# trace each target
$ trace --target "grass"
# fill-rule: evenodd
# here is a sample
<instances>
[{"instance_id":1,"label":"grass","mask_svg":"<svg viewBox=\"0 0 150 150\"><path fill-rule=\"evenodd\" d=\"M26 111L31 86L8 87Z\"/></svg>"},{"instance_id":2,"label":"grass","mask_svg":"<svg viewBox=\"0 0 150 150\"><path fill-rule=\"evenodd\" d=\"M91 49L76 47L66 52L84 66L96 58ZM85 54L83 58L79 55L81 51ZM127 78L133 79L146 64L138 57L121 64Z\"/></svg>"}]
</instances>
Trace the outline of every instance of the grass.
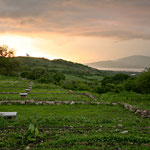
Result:
<instances>
[{"instance_id":1,"label":"grass","mask_svg":"<svg viewBox=\"0 0 150 150\"><path fill-rule=\"evenodd\" d=\"M48 89L44 88L46 89L42 88L44 89L37 89L39 88L34 89L34 87L31 91L31 93L35 93L33 92L38 93L69 93L69 91L64 89Z\"/></svg>"},{"instance_id":2,"label":"grass","mask_svg":"<svg viewBox=\"0 0 150 150\"><path fill-rule=\"evenodd\" d=\"M30 93L32 94L28 94L27 98L21 98L19 94L0 94L0 99L1 101L8 100L29 100L34 99L32 100L47 101L74 101L72 100L77 101L91 101L91 99L89 97L82 95L65 94L61 93L63 94L54 94L56 93L48 94L34 94Z\"/></svg>"},{"instance_id":3,"label":"grass","mask_svg":"<svg viewBox=\"0 0 150 150\"><path fill-rule=\"evenodd\" d=\"M95 80L102 81L104 77L95 75L91 76L85 76L83 77L89 80Z\"/></svg>"},{"instance_id":4,"label":"grass","mask_svg":"<svg viewBox=\"0 0 150 150\"><path fill-rule=\"evenodd\" d=\"M95 94L96 97L98 97L98 101L109 102L113 102L111 103L115 102L130 103L128 104L134 105L138 107L143 109L147 109L150 110L150 94L140 94L132 92L124 92L126 91L119 93L111 93L99 94Z\"/></svg>"},{"instance_id":5,"label":"grass","mask_svg":"<svg viewBox=\"0 0 150 150\"><path fill-rule=\"evenodd\" d=\"M74 105L48 105L50 106L38 105L0 105L0 112L17 112L18 114L17 120L7 120L3 118L0 118L0 149L4 150L7 149L25 149L27 148L34 149L71 150L91 150L105 149L112 150L125 149L150 150L150 119L142 118L126 110L121 106L103 105L86 105L76 104ZM79 101L93 101L88 96L70 94L69 91L53 84L41 84L34 81L31 92L26 99L30 99L46 101L70 101L74 100ZM86 91L76 91L79 93L87 92L97 97L99 102L126 102L130 104L135 105L140 108L150 109L150 95L144 95L131 92L97 94ZM5 77L0 76L0 92L25 92L25 89L28 88L30 81L19 78ZM0 100L21 100L19 94L0 94ZM100 80L100 77L93 76L91 80ZM44 93L42 94L33 94L35 93Z\"/></svg>"},{"instance_id":6,"label":"grass","mask_svg":"<svg viewBox=\"0 0 150 150\"><path fill-rule=\"evenodd\" d=\"M25 148L28 144L32 150L32 148L51 149L86 149L90 148L95 149L108 149L127 148L148 149L150 145L150 136L149 138L150 130L148 127L150 126L150 120L141 118L125 110L118 106L100 105L102 106L92 105L74 105L40 106L36 106L32 105L28 106L20 106L18 105L8 106L2 105L4 106L0 106L1 111L18 111L18 117L17 121L10 120L5 122L5 128L1 127L2 134L0 140L0 148L5 148L6 144L8 148ZM34 123L38 124L39 136L35 141L28 141L24 142L27 129L30 123L34 124ZM122 131L128 131L128 133L123 134ZM36 120L35 117L35 113L36 115Z\"/></svg>"},{"instance_id":7,"label":"grass","mask_svg":"<svg viewBox=\"0 0 150 150\"><path fill-rule=\"evenodd\" d=\"M68 74L65 74L66 79L68 80L79 81L84 82L88 82L89 80L81 78L81 77L76 76Z\"/></svg>"},{"instance_id":8,"label":"grass","mask_svg":"<svg viewBox=\"0 0 150 150\"><path fill-rule=\"evenodd\" d=\"M62 89L61 87L53 84L41 84L37 82L34 82L33 87L33 89L43 89L52 90L52 89L54 90L57 89L55 90Z\"/></svg>"}]
</instances>

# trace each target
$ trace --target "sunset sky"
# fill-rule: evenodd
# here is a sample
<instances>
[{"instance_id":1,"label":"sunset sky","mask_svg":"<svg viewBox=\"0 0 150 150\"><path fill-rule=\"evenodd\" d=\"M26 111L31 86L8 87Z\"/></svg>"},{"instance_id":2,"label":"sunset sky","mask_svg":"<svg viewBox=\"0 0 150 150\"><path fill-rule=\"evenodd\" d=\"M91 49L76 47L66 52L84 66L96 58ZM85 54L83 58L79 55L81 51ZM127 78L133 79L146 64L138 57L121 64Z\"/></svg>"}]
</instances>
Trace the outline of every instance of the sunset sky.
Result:
<instances>
[{"instance_id":1,"label":"sunset sky","mask_svg":"<svg viewBox=\"0 0 150 150\"><path fill-rule=\"evenodd\" d=\"M85 63L113 59L133 55L143 55L150 56L150 0L0 0L0 45L7 45L11 48L16 49L16 56L25 56L27 52L30 56L41 57L45 57L51 59L60 58L76 62Z\"/></svg>"}]
</instances>

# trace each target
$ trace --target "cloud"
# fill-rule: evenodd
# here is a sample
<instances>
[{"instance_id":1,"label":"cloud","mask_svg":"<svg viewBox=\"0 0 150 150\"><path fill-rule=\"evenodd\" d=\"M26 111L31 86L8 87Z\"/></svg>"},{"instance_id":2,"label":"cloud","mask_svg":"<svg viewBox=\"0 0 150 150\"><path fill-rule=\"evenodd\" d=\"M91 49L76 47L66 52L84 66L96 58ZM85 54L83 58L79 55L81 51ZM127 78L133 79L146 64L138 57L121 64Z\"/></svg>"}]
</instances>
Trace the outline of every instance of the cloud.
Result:
<instances>
[{"instance_id":1,"label":"cloud","mask_svg":"<svg viewBox=\"0 0 150 150\"><path fill-rule=\"evenodd\" d=\"M149 28L150 24L150 1L148 0L101 0L0 0L0 32L25 32L23 33L38 32L56 33L65 34L71 36L87 36L106 37L119 39L123 40L132 39L139 39L150 40L150 32Z\"/></svg>"}]
</instances>

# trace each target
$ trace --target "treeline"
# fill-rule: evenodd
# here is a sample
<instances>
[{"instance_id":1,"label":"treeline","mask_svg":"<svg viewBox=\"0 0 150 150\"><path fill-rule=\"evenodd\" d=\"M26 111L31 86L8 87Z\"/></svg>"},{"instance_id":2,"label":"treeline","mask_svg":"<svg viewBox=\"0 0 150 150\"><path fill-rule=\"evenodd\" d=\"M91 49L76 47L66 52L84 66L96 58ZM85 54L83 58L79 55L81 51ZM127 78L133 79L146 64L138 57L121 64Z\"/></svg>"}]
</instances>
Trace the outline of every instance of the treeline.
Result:
<instances>
[{"instance_id":1,"label":"treeline","mask_svg":"<svg viewBox=\"0 0 150 150\"><path fill-rule=\"evenodd\" d=\"M127 75L128 74L122 74L124 73L117 74L111 77L105 77L102 81L100 86L98 88L97 86L96 92L100 94L109 92L113 92L118 93L122 91L133 91L133 92L150 94L150 69L146 69L145 71L140 74L140 75L136 77Z\"/></svg>"}]
</instances>

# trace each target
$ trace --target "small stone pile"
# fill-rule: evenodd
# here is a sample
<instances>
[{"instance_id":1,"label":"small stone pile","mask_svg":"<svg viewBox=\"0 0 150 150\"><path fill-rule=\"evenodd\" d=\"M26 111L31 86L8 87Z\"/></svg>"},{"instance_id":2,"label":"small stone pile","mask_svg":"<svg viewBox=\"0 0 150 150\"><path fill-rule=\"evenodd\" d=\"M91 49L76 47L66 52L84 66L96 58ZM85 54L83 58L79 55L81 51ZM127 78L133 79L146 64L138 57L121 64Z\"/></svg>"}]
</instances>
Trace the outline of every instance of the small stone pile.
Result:
<instances>
[{"instance_id":1,"label":"small stone pile","mask_svg":"<svg viewBox=\"0 0 150 150\"><path fill-rule=\"evenodd\" d=\"M126 103L120 103L118 104L125 106L123 107L131 112L133 112L138 115L139 115L144 118L150 118L150 111L148 110L141 109L137 108L136 107Z\"/></svg>"},{"instance_id":2,"label":"small stone pile","mask_svg":"<svg viewBox=\"0 0 150 150\"><path fill-rule=\"evenodd\" d=\"M87 96L93 100L97 100L98 99L94 96L88 93L78 93L71 90L69 90L70 95L71 94L82 95Z\"/></svg>"},{"instance_id":3,"label":"small stone pile","mask_svg":"<svg viewBox=\"0 0 150 150\"><path fill-rule=\"evenodd\" d=\"M83 95L87 96L93 100L97 100L98 99L94 96L88 93L83 93Z\"/></svg>"}]
</instances>

